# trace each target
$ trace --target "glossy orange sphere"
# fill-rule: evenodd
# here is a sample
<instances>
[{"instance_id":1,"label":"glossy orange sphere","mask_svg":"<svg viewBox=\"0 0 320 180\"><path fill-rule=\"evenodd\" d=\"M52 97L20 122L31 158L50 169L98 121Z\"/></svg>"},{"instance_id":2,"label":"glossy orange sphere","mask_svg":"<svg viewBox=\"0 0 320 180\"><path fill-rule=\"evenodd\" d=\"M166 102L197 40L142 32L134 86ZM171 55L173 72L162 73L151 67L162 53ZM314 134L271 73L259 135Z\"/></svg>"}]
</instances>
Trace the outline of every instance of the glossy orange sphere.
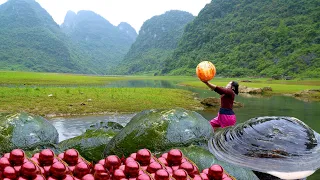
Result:
<instances>
[{"instance_id":1,"label":"glossy orange sphere","mask_svg":"<svg viewBox=\"0 0 320 180\"><path fill-rule=\"evenodd\" d=\"M207 61L203 61L199 63L196 68L196 73L198 77L201 81L209 81L214 78L214 77L216 73L216 69L215 67L211 62Z\"/></svg>"}]
</instances>

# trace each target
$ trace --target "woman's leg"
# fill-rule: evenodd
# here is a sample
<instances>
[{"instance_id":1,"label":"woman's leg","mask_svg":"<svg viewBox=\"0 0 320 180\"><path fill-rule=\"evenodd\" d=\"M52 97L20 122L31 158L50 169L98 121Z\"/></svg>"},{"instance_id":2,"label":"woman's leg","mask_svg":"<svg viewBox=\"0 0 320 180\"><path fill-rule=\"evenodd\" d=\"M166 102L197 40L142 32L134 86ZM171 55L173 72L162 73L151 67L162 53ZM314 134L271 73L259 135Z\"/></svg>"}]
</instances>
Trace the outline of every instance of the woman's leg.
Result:
<instances>
[{"instance_id":1,"label":"woman's leg","mask_svg":"<svg viewBox=\"0 0 320 180\"><path fill-rule=\"evenodd\" d=\"M232 126L236 124L236 116L234 115L230 115L220 114L220 117L219 118L221 127L224 128L230 126Z\"/></svg>"},{"instance_id":2,"label":"woman's leg","mask_svg":"<svg viewBox=\"0 0 320 180\"><path fill-rule=\"evenodd\" d=\"M215 130L220 127L221 127L220 121L219 118L219 112L217 116L218 117L216 117L210 121L210 123L213 129Z\"/></svg>"}]
</instances>

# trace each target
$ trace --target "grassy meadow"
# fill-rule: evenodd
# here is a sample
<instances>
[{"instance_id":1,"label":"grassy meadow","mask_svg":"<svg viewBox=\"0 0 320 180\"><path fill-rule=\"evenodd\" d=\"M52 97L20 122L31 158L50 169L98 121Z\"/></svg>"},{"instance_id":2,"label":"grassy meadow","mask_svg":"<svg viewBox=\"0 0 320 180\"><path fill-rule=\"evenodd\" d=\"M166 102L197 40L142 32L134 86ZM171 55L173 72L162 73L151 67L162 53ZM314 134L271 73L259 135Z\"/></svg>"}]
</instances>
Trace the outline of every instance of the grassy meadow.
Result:
<instances>
[{"instance_id":1,"label":"grassy meadow","mask_svg":"<svg viewBox=\"0 0 320 180\"><path fill-rule=\"evenodd\" d=\"M106 88L84 87L60 87L38 87L34 88L28 87L19 87L15 88L3 87L0 90L0 99L1 97L0 111L11 112L23 111L41 115L43 116L58 115L82 115L87 114L115 112L126 113L138 112L146 109L159 108L165 108L182 107L188 109L193 109L199 105L192 95L192 92L182 90L155 88Z\"/></svg>"},{"instance_id":2,"label":"grassy meadow","mask_svg":"<svg viewBox=\"0 0 320 180\"><path fill-rule=\"evenodd\" d=\"M178 89L152 88L105 88L103 86L114 81L131 80L162 80L175 81L181 85L202 88L207 88L204 84L195 77L167 76L98 76L51 73L17 72L0 72L0 112L16 112L23 111L44 116L56 116L77 115L107 113L125 113L138 112L146 109L157 108L165 108L182 107L188 109L194 109L200 106L199 101L195 100L192 92ZM279 94L292 94L303 90L314 89L320 89L320 79L302 80L289 80L249 79L253 82L240 82L249 78L215 78L209 82L222 86L225 86L229 81L234 80L239 81L240 84L248 87L262 87L269 86L274 90L270 93ZM319 98L318 94L315 99Z\"/></svg>"},{"instance_id":3,"label":"grassy meadow","mask_svg":"<svg viewBox=\"0 0 320 180\"><path fill-rule=\"evenodd\" d=\"M16 72L0 72L0 112L18 112L23 111L44 116L55 116L78 115L106 113L131 113L153 108L165 108L182 107L188 109L195 109L200 103L194 99L192 92L184 90L157 88L104 88L103 86L111 82L124 80L155 79L177 80L180 77L139 77L129 76L125 77L121 76L96 76L52 73ZM184 80L191 80L187 76Z\"/></svg>"}]
</instances>

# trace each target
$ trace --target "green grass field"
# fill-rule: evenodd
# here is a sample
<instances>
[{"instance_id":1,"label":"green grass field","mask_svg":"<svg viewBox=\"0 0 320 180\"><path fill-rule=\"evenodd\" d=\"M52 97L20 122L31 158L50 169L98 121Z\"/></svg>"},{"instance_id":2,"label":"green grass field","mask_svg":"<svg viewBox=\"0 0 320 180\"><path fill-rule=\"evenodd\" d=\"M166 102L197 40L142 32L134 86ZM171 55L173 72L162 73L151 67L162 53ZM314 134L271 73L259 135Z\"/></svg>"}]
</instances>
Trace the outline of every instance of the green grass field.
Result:
<instances>
[{"instance_id":1,"label":"green grass field","mask_svg":"<svg viewBox=\"0 0 320 180\"><path fill-rule=\"evenodd\" d=\"M115 78L115 77L92 76L81 75L69 74L47 73L22 72L8 72L0 71L0 84L3 85L13 85L11 84L18 85L82 85L103 84L116 80L120 80L123 78L119 77Z\"/></svg>"},{"instance_id":2,"label":"green grass field","mask_svg":"<svg viewBox=\"0 0 320 180\"><path fill-rule=\"evenodd\" d=\"M192 92L182 90L155 88L105 88L83 87L64 88L48 87L34 88L24 87L18 88L0 87L0 94L1 101L0 108L0 112L18 112L23 111L44 116L49 115L76 115L100 113L110 113L114 112L125 113L129 113L138 112L146 109L161 108L167 108L182 107L188 109L193 109L200 104L192 97Z\"/></svg>"},{"instance_id":3,"label":"green grass field","mask_svg":"<svg viewBox=\"0 0 320 180\"><path fill-rule=\"evenodd\" d=\"M182 107L188 109L193 109L199 106L199 102L194 99L192 92L183 90L158 88L111 88L95 87L95 85L105 85L111 82L125 80L154 79L177 80L181 77L157 77L135 76L97 76L51 73L19 72L0 72L0 112L18 112L23 111L44 116L52 116L79 115L101 113L112 113L116 112L123 113L127 113L138 112L146 109L159 108L165 108ZM191 80L187 76L184 80Z\"/></svg>"},{"instance_id":4,"label":"green grass field","mask_svg":"<svg viewBox=\"0 0 320 180\"><path fill-rule=\"evenodd\" d=\"M174 81L182 85L196 87L205 89L207 87L195 77L167 76L96 76L68 74L48 73L20 72L0 72L0 112L16 112L23 111L45 116L52 115L79 115L101 113L111 113L115 112L122 113L136 112L147 109L158 108L165 108L182 107L188 109L194 109L200 105L198 101L194 99L192 92L178 89L150 88L103 88L103 86L114 81L131 80L163 80ZM277 94L292 94L303 90L314 89L320 89L320 79L302 80L291 80L249 79L253 82L240 82L249 78L215 78L209 82L221 86L225 86L229 81L234 80L239 81L240 84L248 87L262 87L269 86L273 89L272 93ZM313 98L319 100L320 93Z\"/></svg>"}]
</instances>

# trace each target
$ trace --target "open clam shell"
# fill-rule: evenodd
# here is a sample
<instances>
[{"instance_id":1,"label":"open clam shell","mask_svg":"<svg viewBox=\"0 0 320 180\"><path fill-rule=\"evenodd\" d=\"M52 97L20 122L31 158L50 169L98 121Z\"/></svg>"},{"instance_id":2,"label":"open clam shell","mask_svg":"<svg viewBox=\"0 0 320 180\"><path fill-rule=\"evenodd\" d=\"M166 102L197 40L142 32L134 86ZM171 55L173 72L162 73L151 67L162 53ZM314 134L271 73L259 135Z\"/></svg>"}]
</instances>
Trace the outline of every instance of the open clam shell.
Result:
<instances>
[{"instance_id":1,"label":"open clam shell","mask_svg":"<svg viewBox=\"0 0 320 180\"><path fill-rule=\"evenodd\" d=\"M319 145L320 139L320 135L298 119L291 117L257 117L232 127L226 128L216 132L209 142L209 150L219 159L238 166L249 168L253 170L270 174L278 177L282 179L297 179L307 177L320 167L320 149Z\"/></svg>"}]
</instances>

